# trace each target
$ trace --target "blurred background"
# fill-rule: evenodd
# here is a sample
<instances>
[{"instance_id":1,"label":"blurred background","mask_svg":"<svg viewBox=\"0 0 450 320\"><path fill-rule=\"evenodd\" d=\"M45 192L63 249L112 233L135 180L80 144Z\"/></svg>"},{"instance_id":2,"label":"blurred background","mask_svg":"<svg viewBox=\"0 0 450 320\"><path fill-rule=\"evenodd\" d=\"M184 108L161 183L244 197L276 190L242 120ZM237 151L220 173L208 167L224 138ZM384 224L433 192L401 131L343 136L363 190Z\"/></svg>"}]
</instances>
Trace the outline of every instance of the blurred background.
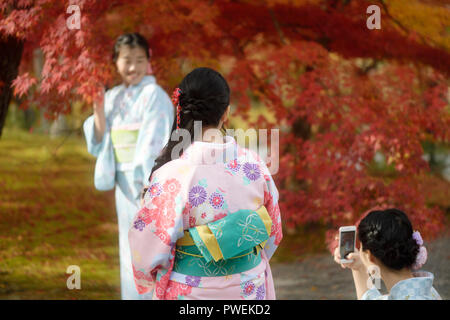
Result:
<instances>
[{"instance_id":1,"label":"blurred background","mask_svg":"<svg viewBox=\"0 0 450 320\"><path fill-rule=\"evenodd\" d=\"M82 130L83 121L92 113L92 99L101 88L121 84L111 57L115 39L124 32L139 32L147 38L152 49L152 68L158 83L170 94L186 73L198 66L214 67L225 76L232 90L231 128L280 129L279 170L274 176L279 191L284 238L271 263L279 299L356 299L351 274L334 263L330 253L338 226L355 224L365 212L376 207L397 207L405 211L424 237L430 255L424 269L435 273L435 287L445 299L450 296L449 256L450 176L450 1L416 0L369 1L357 0L166 1L162 0L66 1L47 0L25 1L2 0L0 6L0 299L120 299L117 219L113 192L96 191L93 183L95 159L87 152ZM66 268L77 264L81 269L81 290L68 290ZM367 11L370 5L376 5L379 10ZM67 11L70 5L78 6L78 10Z\"/></svg>"}]
</instances>

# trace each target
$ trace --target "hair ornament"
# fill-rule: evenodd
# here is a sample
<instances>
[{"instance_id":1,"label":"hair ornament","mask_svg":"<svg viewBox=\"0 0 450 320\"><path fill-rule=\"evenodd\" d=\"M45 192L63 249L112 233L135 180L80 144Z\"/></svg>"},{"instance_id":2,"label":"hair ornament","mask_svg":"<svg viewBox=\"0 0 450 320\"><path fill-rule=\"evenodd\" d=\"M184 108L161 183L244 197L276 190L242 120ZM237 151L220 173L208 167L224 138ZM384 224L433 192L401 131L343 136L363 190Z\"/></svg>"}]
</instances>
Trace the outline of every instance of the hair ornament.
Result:
<instances>
[{"instance_id":1,"label":"hair ornament","mask_svg":"<svg viewBox=\"0 0 450 320\"><path fill-rule=\"evenodd\" d=\"M419 251L417 255L416 260L412 267L413 270L417 270L419 269L426 263L427 259L427 251L425 247L423 245L423 240L419 231L414 231L412 235L413 238L419 246Z\"/></svg>"},{"instance_id":2,"label":"hair ornament","mask_svg":"<svg viewBox=\"0 0 450 320\"><path fill-rule=\"evenodd\" d=\"M177 124L176 128L177 130L179 129L180 121L181 105L180 107L179 100L180 94L182 93L180 89L177 87L174 91L172 95L172 101L173 103L176 107L176 117Z\"/></svg>"}]
</instances>

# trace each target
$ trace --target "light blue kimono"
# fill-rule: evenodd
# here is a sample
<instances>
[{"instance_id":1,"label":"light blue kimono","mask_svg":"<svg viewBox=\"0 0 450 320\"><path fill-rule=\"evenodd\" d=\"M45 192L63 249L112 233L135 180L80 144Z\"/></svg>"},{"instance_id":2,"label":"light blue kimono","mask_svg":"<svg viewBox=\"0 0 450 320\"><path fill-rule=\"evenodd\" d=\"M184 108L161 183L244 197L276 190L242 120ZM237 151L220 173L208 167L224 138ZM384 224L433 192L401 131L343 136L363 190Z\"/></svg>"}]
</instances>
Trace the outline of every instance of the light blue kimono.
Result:
<instances>
[{"instance_id":1,"label":"light blue kimono","mask_svg":"<svg viewBox=\"0 0 450 320\"><path fill-rule=\"evenodd\" d=\"M96 142L94 128L94 115L87 118L83 126L88 150L96 159L94 183L97 190L110 190L115 187L116 210L118 215L119 233L120 267L121 291L122 299L138 299L143 298L137 291L134 282L130 251L128 241L128 233L133 219L140 206L140 193L144 186L148 185L148 179L156 158L169 139L174 118L174 108L170 98L166 93L156 82L154 76L145 76L139 84L126 87L122 84L111 89L105 93L104 103L106 122L105 133L101 142Z\"/></svg>"},{"instance_id":2,"label":"light blue kimono","mask_svg":"<svg viewBox=\"0 0 450 320\"><path fill-rule=\"evenodd\" d=\"M361 298L361 300L441 300L440 296L433 286L433 281L434 277L432 273L424 271L413 272L413 278L400 281L395 284L387 295L383 295L375 288L370 289L365 292Z\"/></svg>"}]
</instances>

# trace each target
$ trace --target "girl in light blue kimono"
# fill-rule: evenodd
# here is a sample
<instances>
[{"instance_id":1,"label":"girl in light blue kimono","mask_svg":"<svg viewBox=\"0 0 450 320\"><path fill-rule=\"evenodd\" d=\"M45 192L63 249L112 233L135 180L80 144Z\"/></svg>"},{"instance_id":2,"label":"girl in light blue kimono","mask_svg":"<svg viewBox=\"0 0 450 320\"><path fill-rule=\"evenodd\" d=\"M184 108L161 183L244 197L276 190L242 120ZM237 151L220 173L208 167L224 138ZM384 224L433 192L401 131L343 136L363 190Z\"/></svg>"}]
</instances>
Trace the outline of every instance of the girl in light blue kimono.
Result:
<instances>
[{"instance_id":1,"label":"girl in light blue kimono","mask_svg":"<svg viewBox=\"0 0 450 320\"><path fill-rule=\"evenodd\" d=\"M405 213L397 209L388 209L381 211L372 211L359 223L357 232L360 243L360 250L349 254L345 258L353 262L344 264L340 263L340 251L337 247L334 253L335 261L343 267L352 269L353 276L358 298L362 300L441 300L440 296L433 286L434 274L424 271L418 271L427 260L427 252L419 232L413 230L411 223ZM379 292L381 279L389 292L383 295Z\"/></svg>"},{"instance_id":2,"label":"girl in light blue kimono","mask_svg":"<svg viewBox=\"0 0 450 320\"><path fill-rule=\"evenodd\" d=\"M124 83L107 91L102 102L94 104L94 114L86 119L83 126L87 144L88 152L97 157L94 178L95 187L99 190L109 190L115 187L116 210L118 218L119 234L120 269L121 293L122 299L131 300L144 298L138 294L134 281L128 239L128 231L131 226L132 220L139 208L141 192L144 186L148 184L148 179L156 158L169 139L174 115L173 105L169 97L156 81L153 75L146 75L148 69L150 56L147 41L140 35L135 33L120 36L116 42L114 49L113 59Z\"/></svg>"}]
</instances>

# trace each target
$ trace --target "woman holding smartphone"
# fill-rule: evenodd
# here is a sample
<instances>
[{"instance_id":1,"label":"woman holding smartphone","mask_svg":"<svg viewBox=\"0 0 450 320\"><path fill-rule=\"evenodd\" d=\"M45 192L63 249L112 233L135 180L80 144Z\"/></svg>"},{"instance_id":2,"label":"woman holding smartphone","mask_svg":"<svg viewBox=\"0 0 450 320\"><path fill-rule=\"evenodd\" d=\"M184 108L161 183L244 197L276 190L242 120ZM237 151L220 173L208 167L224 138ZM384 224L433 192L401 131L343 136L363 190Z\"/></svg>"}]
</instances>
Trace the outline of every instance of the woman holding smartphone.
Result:
<instances>
[{"instance_id":1,"label":"woman holding smartphone","mask_svg":"<svg viewBox=\"0 0 450 320\"><path fill-rule=\"evenodd\" d=\"M357 228L357 233L360 243L359 251L348 254L345 258L353 262L342 263L339 246L335 249L334 256L335 261L343 268L351 268L358 299L365 300L431 300L442 299L432 285L434 277L432 273L424 271L418 271L426 261L427 254L421 237L418 231L413 232L412 225L405 213L397 209L389 209L381 211L371 211L360 223ZM389 293L383 296L377 288L372 286L372 280L377 278L383 281Z\"/></svg>"}]
</instances>

